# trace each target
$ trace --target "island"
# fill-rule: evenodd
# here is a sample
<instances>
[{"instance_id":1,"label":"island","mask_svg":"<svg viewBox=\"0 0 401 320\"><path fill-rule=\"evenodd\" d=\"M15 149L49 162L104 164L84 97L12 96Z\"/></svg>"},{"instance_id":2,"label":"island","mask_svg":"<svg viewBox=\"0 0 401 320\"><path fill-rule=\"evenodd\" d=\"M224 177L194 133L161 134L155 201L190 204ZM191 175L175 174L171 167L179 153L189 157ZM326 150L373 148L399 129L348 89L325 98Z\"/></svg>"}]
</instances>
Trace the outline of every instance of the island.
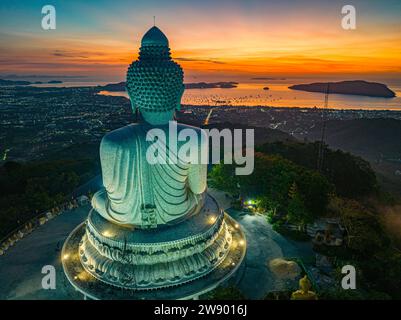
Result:
<instances>
[{"instance_id":1,"label":"island","mask_svg":"<svg viewBox=\"0 0 401 320\"><path fill-rule=\"evenodd\" d=\"M228 89L231 88L236 88L238 84L237 82L231 82L233 81L229 82L216 82L208 83L206 82L190 83L183 84L185 85L185 89L199 89L220 88ZM102 86L97 86L95 89L98 91L103 91L118 92L125 91L126 89L126 82L120 82L118 83L112 83Z\"/></svg>"},{"instance_id":2,"label":"island","mask_svg":"<svg viewBox=\"0 0 401 320\"><path fill-rule=\"evenodd\" d=\"M33 82L29 81L17 80L16 81L12 80L8 80L0 79L0 86L27 86L33 84L41 84L46 83L46 82L38 81ZM49 85L50 84L59 84L64 82L57 80L52 80L47 82Z\"/></svg>"},{"instance_id":3,"label":"island","mask_svg":"<svg viewBox=\"0 0 401 320\"><path fill-rule=\"evenodd\" d=\"M366 96L375 97L380 97L391 98L397 95L384 84L373 82L369 82L361 80L351 80L353 81L329 82L324 82L305 84L301 84L290 86L289 89L296 90L311 92L317 92L326 93L328 84L329 86L329 93Z\"/></svg>"},{"instance_id":4,"label":"island","mask_svg":"<svg viewBox=\"0 0 401 320\"><path fill-rule=\"evenodd\" d=\"M126 82L121 82L117 83L112 83L101 86L96 86L96 91L104 91L117 92L121 92L126 90Z\"/></svg>"},{"instance_id":5,"label":"island","mask_svg":"<svg viewBox=\"0 0 401 320\"><path fill-rule=\"evenodd\" d=\"M23 86L31 84L32 83L28 81L16 80L18 81L8 80L0 79L0 86Z\"/></svg>"},{"instance_id":6,"label":"island","mask_svg":"<svg viewBox=\"0 0 401 320\"><path fill-rule=\"evenodd\" d=\"M236 88L238 84L237 82L215 82L209 83L203 82L200 82L196 83L186 83L185 86L186 89L200 89L219 88Z\"/></svg>"},{"instance_id":7,"label":"island","mask_svg":"<svg viewBox=\"0 0 401 320\"><path fill-rule=\"evenodd\" d=\"M266 77L254 77L250 79L253 80L287 80L286 78L282 78Z\"/></svg>"}]
</instances>

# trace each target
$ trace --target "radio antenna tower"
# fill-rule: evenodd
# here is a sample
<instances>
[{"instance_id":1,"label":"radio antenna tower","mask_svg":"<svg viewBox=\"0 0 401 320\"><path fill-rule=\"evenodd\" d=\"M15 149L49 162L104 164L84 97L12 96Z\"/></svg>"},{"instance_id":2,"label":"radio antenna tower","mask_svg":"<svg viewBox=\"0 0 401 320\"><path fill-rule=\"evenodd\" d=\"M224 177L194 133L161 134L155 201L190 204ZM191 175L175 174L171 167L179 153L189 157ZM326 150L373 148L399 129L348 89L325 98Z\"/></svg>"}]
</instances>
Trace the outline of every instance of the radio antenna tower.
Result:
<instances>
[{"instance_id":1,"label":"radio antenna tower","mask_svg":"<svg viewBox=\"0 0 401 320\"><path fill-rule=\"evenodd\" d=\"M317 169L320 173L323 169L324 159L325 137L326 139L326 114L328 106L329 90L329 83L328 81L325 93L325 98L324 105L322 111L322 125L321 138L319 142L318 149L317 165Z\"/></svg>"}]
</instances>

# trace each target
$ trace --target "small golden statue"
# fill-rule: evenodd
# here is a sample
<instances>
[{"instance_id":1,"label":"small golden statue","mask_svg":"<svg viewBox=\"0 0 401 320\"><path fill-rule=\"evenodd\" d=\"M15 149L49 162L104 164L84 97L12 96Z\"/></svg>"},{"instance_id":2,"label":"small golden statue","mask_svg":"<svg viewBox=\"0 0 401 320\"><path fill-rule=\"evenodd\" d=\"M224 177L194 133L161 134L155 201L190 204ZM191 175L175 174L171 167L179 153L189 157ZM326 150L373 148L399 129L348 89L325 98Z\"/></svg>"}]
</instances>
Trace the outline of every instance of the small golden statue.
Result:
<instances>
[{"instance_id":1,"label":"small golden statue","mask_svg":"<svg viewBox=\"0 0 401 320\"><path fill-rule=\"evenodd\" d=\"M310 290L312 286L310 281L306 275L304 277L299 280L299 285L300 289L296 291L293 292L291 296L291 300L317 300L317 297L316 293Z\"/></svg>"}]
</instances>

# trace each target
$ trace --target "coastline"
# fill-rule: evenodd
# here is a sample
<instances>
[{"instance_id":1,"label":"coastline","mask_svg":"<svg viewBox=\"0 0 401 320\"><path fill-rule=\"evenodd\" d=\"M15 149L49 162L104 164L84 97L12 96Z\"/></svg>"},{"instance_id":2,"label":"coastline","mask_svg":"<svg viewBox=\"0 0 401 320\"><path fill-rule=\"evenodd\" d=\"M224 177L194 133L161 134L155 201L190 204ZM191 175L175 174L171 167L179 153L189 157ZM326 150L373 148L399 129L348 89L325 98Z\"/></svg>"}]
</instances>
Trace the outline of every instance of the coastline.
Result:
<instances>
[{"instance_id":1,"label":"coastline","mask_svg":"<svg viewBox=\"0 0 401 320\"><path fill-rule=\"evenodd\" d=\"M248 82L239 83L236 88L213 88L191 89L185 90L182 100L182 105L220 107L238 107L275 108L322 109L324 102L324 93L293 90L287 88L292 84L287 81L277 81L273 83L268 83L269 90L263 90L266 85L266 81ZM390 87L396 92L397 96L391 99L387 98L340 94L330 94L329 99L328 110L354 110L401 111L401 83ZM72 88L78 90L85 89L92 90L97 94L108 96L118 96L128 98L127 92L121 91L112 91L102 90L103 84L98 82L66 82L56 85L36 85L24 86L27 88L42 90L49 90L53 91ZM1 87L0 90L3 90L12 87ZM298 78L295 82L299 82Z\"/></svg>"},{"instance_id":2,"label":"coastline","mask_svg":"<svg viewBox=\"0 0 401 320\"><path fill-rule=\"evenodd\" d=\"M198 107L221 108L251 108L282 109L296 109L301 111L306 110L314 109L319 110L325 109L327 111L380 111L397 112L401 112L401 106L393 108L387 108L379 107L375 108L367 107L331 107L325 108L321 106L285 106L263 105L238 105L222 104L218 105L208 104L199 104L183 103L180 105L186 108L191 107ZM128 95L124 92L112 91L114 92L104 91L100 91L95 94L102 95L123 97L129 100Z\"/></svg>"},{"instance_id":3,"label":"coastline","mask_svg":"<svg viewBox=\"0 0 401 320\"><path fill-rule=\"evenodd\" d=\"M214 107L223 106L254 107L303 108L322 108L324 104L324 99L325 93L319 92L313 92L289 89L293 84L302 82L302 79L291 79L293 80L269 81L239 82L236 88L227 89L223 88L206 88L185 90L181 101L183 105L209 105ZM343 110L401 110L401 83L395 82L389 86L395 92L396 96L392 98L334 93L329 95L329 109ZM106 95L129 97L124 91L110 91L101 89L99 93ZM263 90L267 86L270 90Z\"/></svg>"}]
</instances>

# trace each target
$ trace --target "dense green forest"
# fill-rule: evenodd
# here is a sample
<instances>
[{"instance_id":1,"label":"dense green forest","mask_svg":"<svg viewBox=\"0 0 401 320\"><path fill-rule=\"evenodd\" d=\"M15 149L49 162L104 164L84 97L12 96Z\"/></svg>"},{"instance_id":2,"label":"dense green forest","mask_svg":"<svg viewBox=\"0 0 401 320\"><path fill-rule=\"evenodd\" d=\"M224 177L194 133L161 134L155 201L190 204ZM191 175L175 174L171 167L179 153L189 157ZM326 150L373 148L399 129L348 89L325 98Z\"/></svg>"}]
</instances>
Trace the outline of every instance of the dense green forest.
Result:
<instances>
[{"instance_id":1,"label":"dense green forest","mask_svg":"<svg viewBox=\"0 0 401 320\"><path fill-rule=\"evenodd\" d=\"M0 169L0 205L2 209L0 213L0 239L4 236L20 225L36 215L57 205L65 201L75 188L92 177L94 173L95 163L91 160L56 160L52 161L42 161L26 163L11 162L6 162Z\"/></svg>"},{"instance_id":2,"label":"dense green forest","mask_svg":"<svg viewBox=\"0 0 401 320\"><path fill-rule=\"evenodd\" d=\"M401 298L401 253L390 233L385 228L380 207L391 203L386 203L378 186L375 174L368 163L359 157L340 151L331 150L325 147L323 168L320 172L316 170L318 143L301 143L288 141L267 143L256 148L254 172L249 176L238 176L234 174L235 165L216 164L210 173L211 183L215 187L246 199L252 198L275 226L288 222L302 226L321 216L339 217L347 232L345 246L337 248L323 246L318 249L324 254L335 258L338 265L352 264L358 269L359 289L352 293L334 290L322 293L322 298L331 299L352 298L356 299L389 298Z\"/></svg>"},{"instance_id":3,"label":"dense green forest","mask_svg":"<svg viewBox=\"0 0 401 320\"><path fill-rule=\"evenodd\" d=\"M255 168L253 174L246 176L240 176L234 175L234 171L235 165L225 165L221 164L214 166L210 174L212 181L212 185L220 189L228 191L234 194L240 194L244 198L250 198L258 200L258 207L274 215L279 216L289 213L296 209L298 214L290 215L295 221L304 224L313 221L313 219L321 215L325 212L329 199L329 194L334 188L325 177L315 171L307 169L277 155L268 155L261 153L255 153Z\"/></svg>"},{"instance_id":4,"label":"dense green forest","mask_svg":"<svg viewBox=\"0 0 401 320\"><path fill-rule=\"evenodd\" d=\"M324 157L323 166L321 172L335 187L336 194L343 197L352 198L357 198L370 195L375 194L379 191L378 185L375 174L369 163L362 158L340 150L332 150L325 146L323 152ZM274 154L279 155L303 167L313 170L316 168L319 142L311 143L287 142L276 142L274 143L269 143L258 146L255 150L268 154Z\"/></svg>"}]
</instances>

